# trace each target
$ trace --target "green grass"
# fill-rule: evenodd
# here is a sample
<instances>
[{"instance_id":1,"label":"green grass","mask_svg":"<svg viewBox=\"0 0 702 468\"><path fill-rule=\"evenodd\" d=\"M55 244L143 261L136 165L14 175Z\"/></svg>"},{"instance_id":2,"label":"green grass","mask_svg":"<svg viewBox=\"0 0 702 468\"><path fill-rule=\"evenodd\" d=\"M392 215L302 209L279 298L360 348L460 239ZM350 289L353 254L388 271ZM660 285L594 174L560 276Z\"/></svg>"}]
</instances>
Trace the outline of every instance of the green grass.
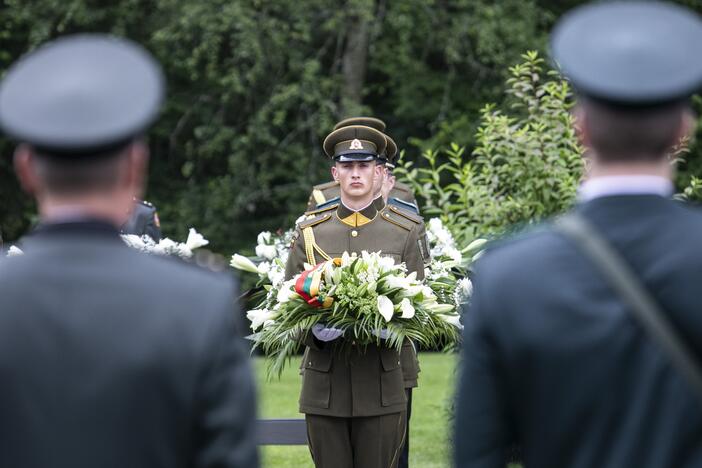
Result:
<instances>
[{"instance_id":1,"label":"green grass","mask_svg":"<svg viewBox=\"0 0 702 468\"><path fill-rule=\"evenodd\" d=\"M420 358L421 372L419 382L419 387L414 390L412 414L410 428L410 463L411 467L432 468L448 468L451 453L448 442L448 432L450 428L448 417L448 407L454 391L454 385L456 356L451 354L429 353L421 353ZM279 380L266 381L265 362L263 358L256 358L255 365L258 383L259 405L259 418L300 418L304 417L298 412L298 400L301 382L301 378L298 373L299 358L292 361ZM262 448L261 452L263 468L313 468L307 446L271 446Z\"/></svg>"}]
</instances>

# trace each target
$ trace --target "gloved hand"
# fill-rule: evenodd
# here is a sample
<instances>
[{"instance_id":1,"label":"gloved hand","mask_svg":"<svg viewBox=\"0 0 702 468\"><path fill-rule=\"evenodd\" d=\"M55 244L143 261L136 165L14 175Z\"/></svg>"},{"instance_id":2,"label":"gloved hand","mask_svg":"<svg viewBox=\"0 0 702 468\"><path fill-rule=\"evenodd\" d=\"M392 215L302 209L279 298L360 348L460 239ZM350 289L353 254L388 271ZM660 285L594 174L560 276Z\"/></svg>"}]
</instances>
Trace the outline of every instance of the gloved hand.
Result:
<instances>
[{"instance_id":1,"label":"gloved hand","mask_svg":"<svg viewBox=\"0 0 702 468\"><path fill-rule=\"evenodd\" d=\"M343 335L343 330L335 328L326 328L323 324L317 323L312 328L312 332L315 338L323 342L329 342L335 340Z\"/></svg>"},{"instance_id":2,"label":"gloved hand","mask_svg":"<svg viewBox=\"0 0 702 468\"><path fill-rule=\"evenodd\" d=\"M373 334L376 336L377 336L382 339L388 339L389 335L390 337L390 332L388 331L389 330L384 328L379 330L373 330L372 333Z\"/></svg>"}]
</instances>

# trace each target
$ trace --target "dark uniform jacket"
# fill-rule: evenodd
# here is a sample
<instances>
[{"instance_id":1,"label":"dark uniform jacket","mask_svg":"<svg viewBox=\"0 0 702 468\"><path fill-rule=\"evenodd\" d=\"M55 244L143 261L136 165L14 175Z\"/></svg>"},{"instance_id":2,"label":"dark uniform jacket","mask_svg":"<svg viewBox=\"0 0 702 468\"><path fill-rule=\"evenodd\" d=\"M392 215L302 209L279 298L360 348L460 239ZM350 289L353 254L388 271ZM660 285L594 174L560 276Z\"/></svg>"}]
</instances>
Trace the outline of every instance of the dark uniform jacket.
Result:
<instances>
[{"instance_id":1,"label":"dark uniform jacket","mask_svg":"<svg viewBox=\"0 0 702 468\"><path fill-rule=\"evenodd\" d=\"M457 467L493 468L504 467L505 448L514 440L522 445L525 466L571 468L649 468L702 466L702 407L688 384L615 293L594 265L565 238L547 229L505 244L486 254L476 267L473 302L465 313L464 349L454 443ZM699 364L702 360L702 247L702 213L653 194L603 197L581 205L578 209L626 259L692 349Z\"/></svg>"},{"instance_id":2,"label":"dark uniform jacket","mask_svg":"<svg viewBox=\"0 0 702 468\"><path fill-rule=\"evenodd\" d=\"M22 241L23 255L0 261L0 466L10 468L100 468L257 467L257 456L253 434L255 402L246 350L234 326L235 286L229 278L172 259L150 256L128 248L121 240L116 229L100 222L54 224L42 227Z\"/></svg>"},{"instance_id":3,"label":"dark uniform jacket","mask_svg":"<svg viewBox=\"0 0 702 468\"><path fill-rule=\"evenodd\" d=\"M138 199L134 204L134 210L129 219L122 227L121 232L124 234L132 234L140 236L147 235L157 242L161 239L160 221L159 221L156 209L153 204Z\"/></svg>"},{"instance_id":4,"label":"dark uniform jacket","mask_svg":"<svg viewBox=\"0 0 702 468\"><path fill-rule=\"evenodd\" d=\"M340 197L340 192L339 183L335 181L325 183L314 186L308 201L307 211L312 211L320 207L325 203L329 201ZM388 195L390 199L394 198L412 206L417 207L417 203L413 192L410 187L405 184L400 182L396 182L394 187Z\"/></svg>"},{"instance_id":5,"label":"dark uniform jacket","mask_svg":"<svg viewBox=\"0 0 702 468\"><path fill-rule=\"evenodd\" d=\"M356 348L350 357L336 351L333 343L323 343L308 339L303 369L303 383L300 401L300 411L304 413L343 417L370 416L403 411L406 407L405 386L416 386L418 367L416 355L408 342L402 354L403 363L395 350L370 346L364 352ZM420 235L423 227L422 218L394 207L386 207L378 212L374 204L359 212L354 212L340 204L329 207L298 225L286 268L286 277L290 278L302 271L305 262L309 262L308 249L314 254L313 263L320 263L328 258L340 257L344 252L360 254L363 250L371 252L380 251L398 262L405 262L409 271L417 271L418 277L422 279L424 270L424 256L428 251ZM311 229L314 239L311 245L309 231Z\"/></svg>"}]
</instances>

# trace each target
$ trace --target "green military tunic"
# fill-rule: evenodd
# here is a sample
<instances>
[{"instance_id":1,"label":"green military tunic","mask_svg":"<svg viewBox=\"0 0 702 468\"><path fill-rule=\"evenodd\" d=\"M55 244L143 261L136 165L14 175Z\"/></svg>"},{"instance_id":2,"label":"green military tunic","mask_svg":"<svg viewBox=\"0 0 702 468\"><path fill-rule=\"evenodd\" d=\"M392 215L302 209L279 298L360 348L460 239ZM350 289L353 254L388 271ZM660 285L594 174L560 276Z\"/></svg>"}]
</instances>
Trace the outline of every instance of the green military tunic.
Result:
<instances>
[{"instance_id":1,"label":"green military tunic","mask_svg":"<svg viewBox=\"0 0 702 468\"><path fill-rule=\"evenodd\" d=\"M352 353L349 360L334 353L330 344L320 348L319 343L308 348L303 366L303 386L300 401L300 409L303 413L342 417L368 416L386 414L404 410L406 402L404 389L406 378L411 384L416 385L418 368L415 354L411 348L400 358L394 350L368 347L365 353ZM363 210L355 212L340 204L330 206L298 225L286 268L286 277L291 277L303 270L305 263L316 264L329 258L340 257L344 252L360 254L363 250L371 252L377 251L407 265L408 271L416 271L419 278L423 278L425 257L427 250L422 234L423 224L420 217L391 206L385 206L379 211L373 202Z\"/></svg>"},{"instance_id":2,"label":"green military tunic","mask_svg":"<svg viewBox=\"0 0 702 468\"><path fill-rule=\"evenodd\" d=\"M340 190L339 183L335 181L331 181L323 184L315 185L308 200L307 211L313 211L325 203L340 196ZM396 182L395 186L388 195L391 198L396 198L405 202L411 203L417 207L417 203L413 192L409 186L400 182Z\"/></svg>"}]
</instances>

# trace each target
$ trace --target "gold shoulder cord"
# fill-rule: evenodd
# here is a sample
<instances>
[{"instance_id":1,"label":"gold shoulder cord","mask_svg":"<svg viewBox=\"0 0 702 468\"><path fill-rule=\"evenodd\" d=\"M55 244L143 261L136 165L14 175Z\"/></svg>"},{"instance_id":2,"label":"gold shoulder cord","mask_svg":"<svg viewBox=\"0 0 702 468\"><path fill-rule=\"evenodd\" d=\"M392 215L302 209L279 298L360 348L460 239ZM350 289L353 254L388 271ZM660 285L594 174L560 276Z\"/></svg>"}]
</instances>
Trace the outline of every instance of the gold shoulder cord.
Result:
<instances>
[{"instance_id":1,"label":"gold shoulder cord","mask_svg":"<svg viewBox=\"0 0 702 468\"><path fill-rule=\"evenodd\" d=\"M331 260L331 257L322 250L316 243L313 231L312 226L309 226L303 229L303 233L305 245L305 250L308 262L311 265L316 265L316 262L314 254L315 250L323 258L326 260Z\"/></svg>"}]
</instances>

